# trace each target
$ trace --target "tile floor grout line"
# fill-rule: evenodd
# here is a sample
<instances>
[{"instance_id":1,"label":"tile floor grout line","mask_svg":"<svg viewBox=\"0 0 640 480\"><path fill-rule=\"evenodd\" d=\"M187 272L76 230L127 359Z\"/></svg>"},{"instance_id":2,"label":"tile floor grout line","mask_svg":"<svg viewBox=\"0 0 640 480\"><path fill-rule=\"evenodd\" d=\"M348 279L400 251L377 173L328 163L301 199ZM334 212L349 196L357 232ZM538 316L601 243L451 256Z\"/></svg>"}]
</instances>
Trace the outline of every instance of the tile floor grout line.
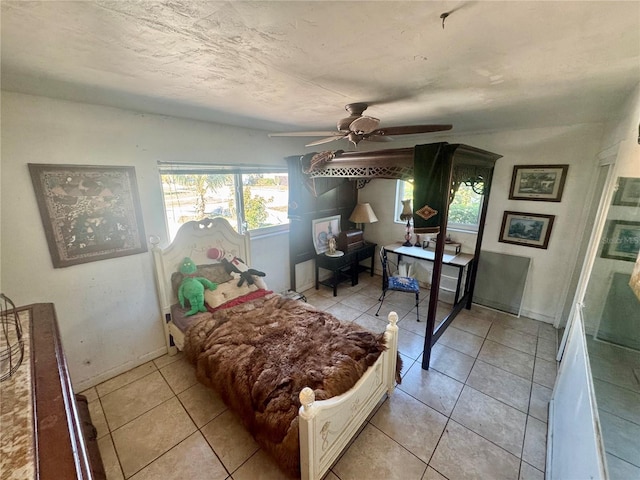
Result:
<instances>
[{"instance_id":1,"label":"tile floor grout line","mask_svg":"<svg viewBox=\"0 0 640 480\"><path fill-rule=\"evenodd\" d=\"M123 428L127 425L143 416L144 415L150 412L156 408L170 401L175 397L177 401L177 395L174 395L145 411L134 417L122 425L112 430L110 426L109 428L110 433L114 433ZM192 422L195 425L196 424ZM105 417L106 419L106 414ZM108 419L107 422L108 424Z\"/></svg>"},{"instance_id":2,"label":"tile floor grout line","mask_svg":"<svg viewBox=\"0 0 640 480\"><path fill-rule=\"evenodd\" d=\"M526 434L526 425L529 417L528 412L528 406L527 408L527 412L523 412L519 409L500 400L475 388L472 386L467 384L465 379L463 388L457 398L451 411L451 413L448 417L448 421L452 421L458 424L499 448L517 458L512 452L510 452L490 439L487 438L482 434L464 425L452 418L452 416L458 403L464 387L467 387L489 397L490 398L525 415L525 429L523 433L523 438L522 445L521 449L524 449L524 441ZM475 356L474 363L470 371L469 376L477 361L483 361L476 357ZM531 396L531 386L529 389L529 403ZM522 450L519 460L522 461ZM484 340L486 341L486 337Z\"/></svg>"},{"instance_id":3,"label":"tile floor grout line","mask_svg":"<svg viewBox=\"0 0 640 480\"><path fill-rule=\"evenodd\" d=\"M120 459L120 457L117 450L115 446L115 442L112 435L111 431L109 431L108 436L110 437L111 443L113 447L114 453L118 462L118 467L122 475L122 478L124 479L128 478L125 475Z\"/></svg>"},{"instance_id":4,"label":"tile floor grout line","mask_svg":"<svg viewBox=\"0 0 640 480\"><path fill-rule=\"evenodd\" d=\"M507 454L512 456L520 462L522 461L522 458L517 457L517 456L503 447L499 445L492 440L487 438L481 434L470 428L464 425L455 419L449 418L450 421L473 433L484 440L490 443ZM524 444L524 437L523 439L523 446Z\"/></svg>"},{"instance_id":5,"label":"tile floor grout line","mask_svg":"<svg viewBox=\"0 0 640 480\"><path fill-rule=\"evenodd\" d=\"M405 451L415 458L421 462L425 464L425 471L427 466L428 468L428 463L423 460L398 441L393 438L374 424L369 421L367 424L379 431L382 434L396 444ZM423 476L425 472L422 471ZM434 450L435 452L435 447ZM432 454L433 456L433 451Z\"/></svg>"},{"instance_id":6,"label":"tile floor grout line","mask_svg":"<svg viewBox=\"0 0 640 480\"><path fill-rule=\"evenodd\" d=\"M103 398L113 393L134 383L155 373L155 372L159 372L160 374L160 370L156 367L155 370L148 373L129 382L120 386L120 387L110 391L103 395L100 395L97 388L98 386L111 380L111 379L94 386L94 387L91 388L96 388L96 392L99 399ZM149 362L147 363L153 363L151 362L153 361ZM122 374L126 373L128 372L122 372L124 373ZM114 377L112 378L118 378L116 377L118 376Z\"/></svg>"},{"instance_id":7,"label":"tile floor grout line","mask_svg":"<svg viewBox=\"0 0 640 480\"><path fill-rule=\"evenodd\" d=\"M122 428L128 424L144 415L152 410L169 401L173 398L175 398L179 401L176 393L175 395L169 386L169 388L171 391L172 395L165 400L154 406L144 411L133 417L123 424L119 426L112 429L104 409L101 405L107 426L110 432L114 432Z\"/></svg>"}]
</instances>

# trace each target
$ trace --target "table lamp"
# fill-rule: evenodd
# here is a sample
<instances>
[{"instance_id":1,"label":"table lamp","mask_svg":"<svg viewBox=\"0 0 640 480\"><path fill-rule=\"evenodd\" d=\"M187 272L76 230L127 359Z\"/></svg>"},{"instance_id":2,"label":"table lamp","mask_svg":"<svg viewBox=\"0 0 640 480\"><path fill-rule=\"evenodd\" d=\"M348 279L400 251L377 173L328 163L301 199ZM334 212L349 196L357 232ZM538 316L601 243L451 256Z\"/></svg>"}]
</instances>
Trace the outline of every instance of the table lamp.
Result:
<instances>
[{"instance_id":1,"label":"table lamp","mask_svg":"<svg viewBox=\"0 0 640 480\"><path fill-rule=\"evenodd\" d=\"M374 223L378 221L376 216L369 203L358 203L354 209L349 219L352 222L356 224L356 228L364 231L364 224L369 223Z\"/></svg>"},{"instance_id":2,"label":"table lamp","mask_svg":"<svg viewBox=\"0 0 640 480\"><path fill-rule=\"evenodd\" d=\"M407 200L402 200L403 209L400 215L400 219L404 221L405 219L407 222L406 226L405 241L402 246L412 246L411 239L411 220L413 216L411 205L411 199Z\"/></svg>"}]
</instances>

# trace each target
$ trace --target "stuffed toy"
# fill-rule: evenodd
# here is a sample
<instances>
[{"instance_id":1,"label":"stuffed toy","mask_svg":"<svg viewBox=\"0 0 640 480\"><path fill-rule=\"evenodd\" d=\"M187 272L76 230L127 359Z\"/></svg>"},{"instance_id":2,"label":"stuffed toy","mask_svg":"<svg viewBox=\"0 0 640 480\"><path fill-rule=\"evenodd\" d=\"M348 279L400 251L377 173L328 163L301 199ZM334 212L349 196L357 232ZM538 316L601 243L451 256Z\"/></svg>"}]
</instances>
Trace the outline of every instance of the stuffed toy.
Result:
<instances>
[{"instance_id":1,"label":"stuffed toy","mask_svg":"<svg viewBox=\"0 0 640 480\"><path fill-rule=\"evenodd\" d=\"M218 284L216 289L213 291L205 291L204 295L205 299L205 303L210 309L214 309L230 301L248 294L257 291L258 287L254 284L250 285L246 283L242 286L238 286L237 283L240 278L240 275L236 273L231 273L232 279L226 282Z\"/></svg>"},{"instance_id":2,"label":"stuffed toy","mask_svg":"<svg viewBox=\"0 0 640 480\"><path fill-rule=\"evenodd\" d=\"M184 276L179 287L178 293L178 297L181 307L185 309L185 298L189 303L191 308L184 316L190 316L200 312L207 312L204 300L204 294L205 288L211 290L216 289L217 285L204 277L198 277L194 274L197 272L197 266L189 257L185 257L181 265L179 270Z\"/></svg>"},{"instance_id":3,"label":"stuffed toy","mask_svg":"<svg viewBox=\"0 0 640 480\"><path fill-rule=\"evenodd\" d=\"M255 285L261 289L266 289L266 285L261 277L266 277L265 273L248 267L243 261L232 254L223 250L216 248L212 248L207 251L207 257L221 262L225 266L225 270L230 274L233 275L234 273L239 275L238 287L242 286L245 281L249 285Z\"/></svg>"}]
</instances>

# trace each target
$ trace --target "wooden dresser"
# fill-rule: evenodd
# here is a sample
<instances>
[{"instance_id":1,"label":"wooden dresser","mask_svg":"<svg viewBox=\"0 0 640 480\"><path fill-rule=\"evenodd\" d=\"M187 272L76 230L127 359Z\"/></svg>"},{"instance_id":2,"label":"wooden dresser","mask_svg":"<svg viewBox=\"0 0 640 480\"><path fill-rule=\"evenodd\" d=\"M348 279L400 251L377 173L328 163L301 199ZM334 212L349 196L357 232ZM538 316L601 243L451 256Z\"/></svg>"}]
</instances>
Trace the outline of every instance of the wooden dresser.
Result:
<instances>
[{"instance_id":1,"label":"wooden dresser","mask_svg":"<svg viewBox=\"0 0 640 480\"><path fill-rule=\"evenodd\" d=\"M91 423L85 397L74 395L60 338L53 304L44 303L22 307L17 310L23 329L25 344L25 355L22 363L12 377L0 383L0 479L37 479L41 480L106 479L97 445L95 430Z\"/></svg>"}]
</instances>

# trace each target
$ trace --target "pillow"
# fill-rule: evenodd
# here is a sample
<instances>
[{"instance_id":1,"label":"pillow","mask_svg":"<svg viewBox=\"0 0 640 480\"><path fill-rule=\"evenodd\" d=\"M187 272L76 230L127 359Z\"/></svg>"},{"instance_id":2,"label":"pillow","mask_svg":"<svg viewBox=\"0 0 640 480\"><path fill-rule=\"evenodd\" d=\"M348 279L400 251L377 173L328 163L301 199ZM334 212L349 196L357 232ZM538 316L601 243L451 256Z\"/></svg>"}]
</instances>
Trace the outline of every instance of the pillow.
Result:
<instances>
[{"instance_id":1,"label":"pillow","mask_svg":"<svg viewBox=\"0 0 640 480\"><path fill-rule=\"evenodd\" d=\"M197 266L196 276L205 278L217 284L221 284L226 282L233 278L226 270L224 265L221 263L216 263L212 264L205 264ZM171 277L171 283L174 294L177 298L177 293L184 276L181 272L174 272Z\"/></svg>"},{"instance_id":2,"label":"pillow","mask_svg":"<svg viewBox=\"0 0 640 480\"><path fill-rule=\"evenodd\" d=\"M228 302L237 298L248 294L259 289L255 284L249 286L246 281L240 286L238 286L238 278L232 278L232 279L218 285L215 290L205 290L205 303L210 309L214 309Z\"/></svg>"}]
</instances>

